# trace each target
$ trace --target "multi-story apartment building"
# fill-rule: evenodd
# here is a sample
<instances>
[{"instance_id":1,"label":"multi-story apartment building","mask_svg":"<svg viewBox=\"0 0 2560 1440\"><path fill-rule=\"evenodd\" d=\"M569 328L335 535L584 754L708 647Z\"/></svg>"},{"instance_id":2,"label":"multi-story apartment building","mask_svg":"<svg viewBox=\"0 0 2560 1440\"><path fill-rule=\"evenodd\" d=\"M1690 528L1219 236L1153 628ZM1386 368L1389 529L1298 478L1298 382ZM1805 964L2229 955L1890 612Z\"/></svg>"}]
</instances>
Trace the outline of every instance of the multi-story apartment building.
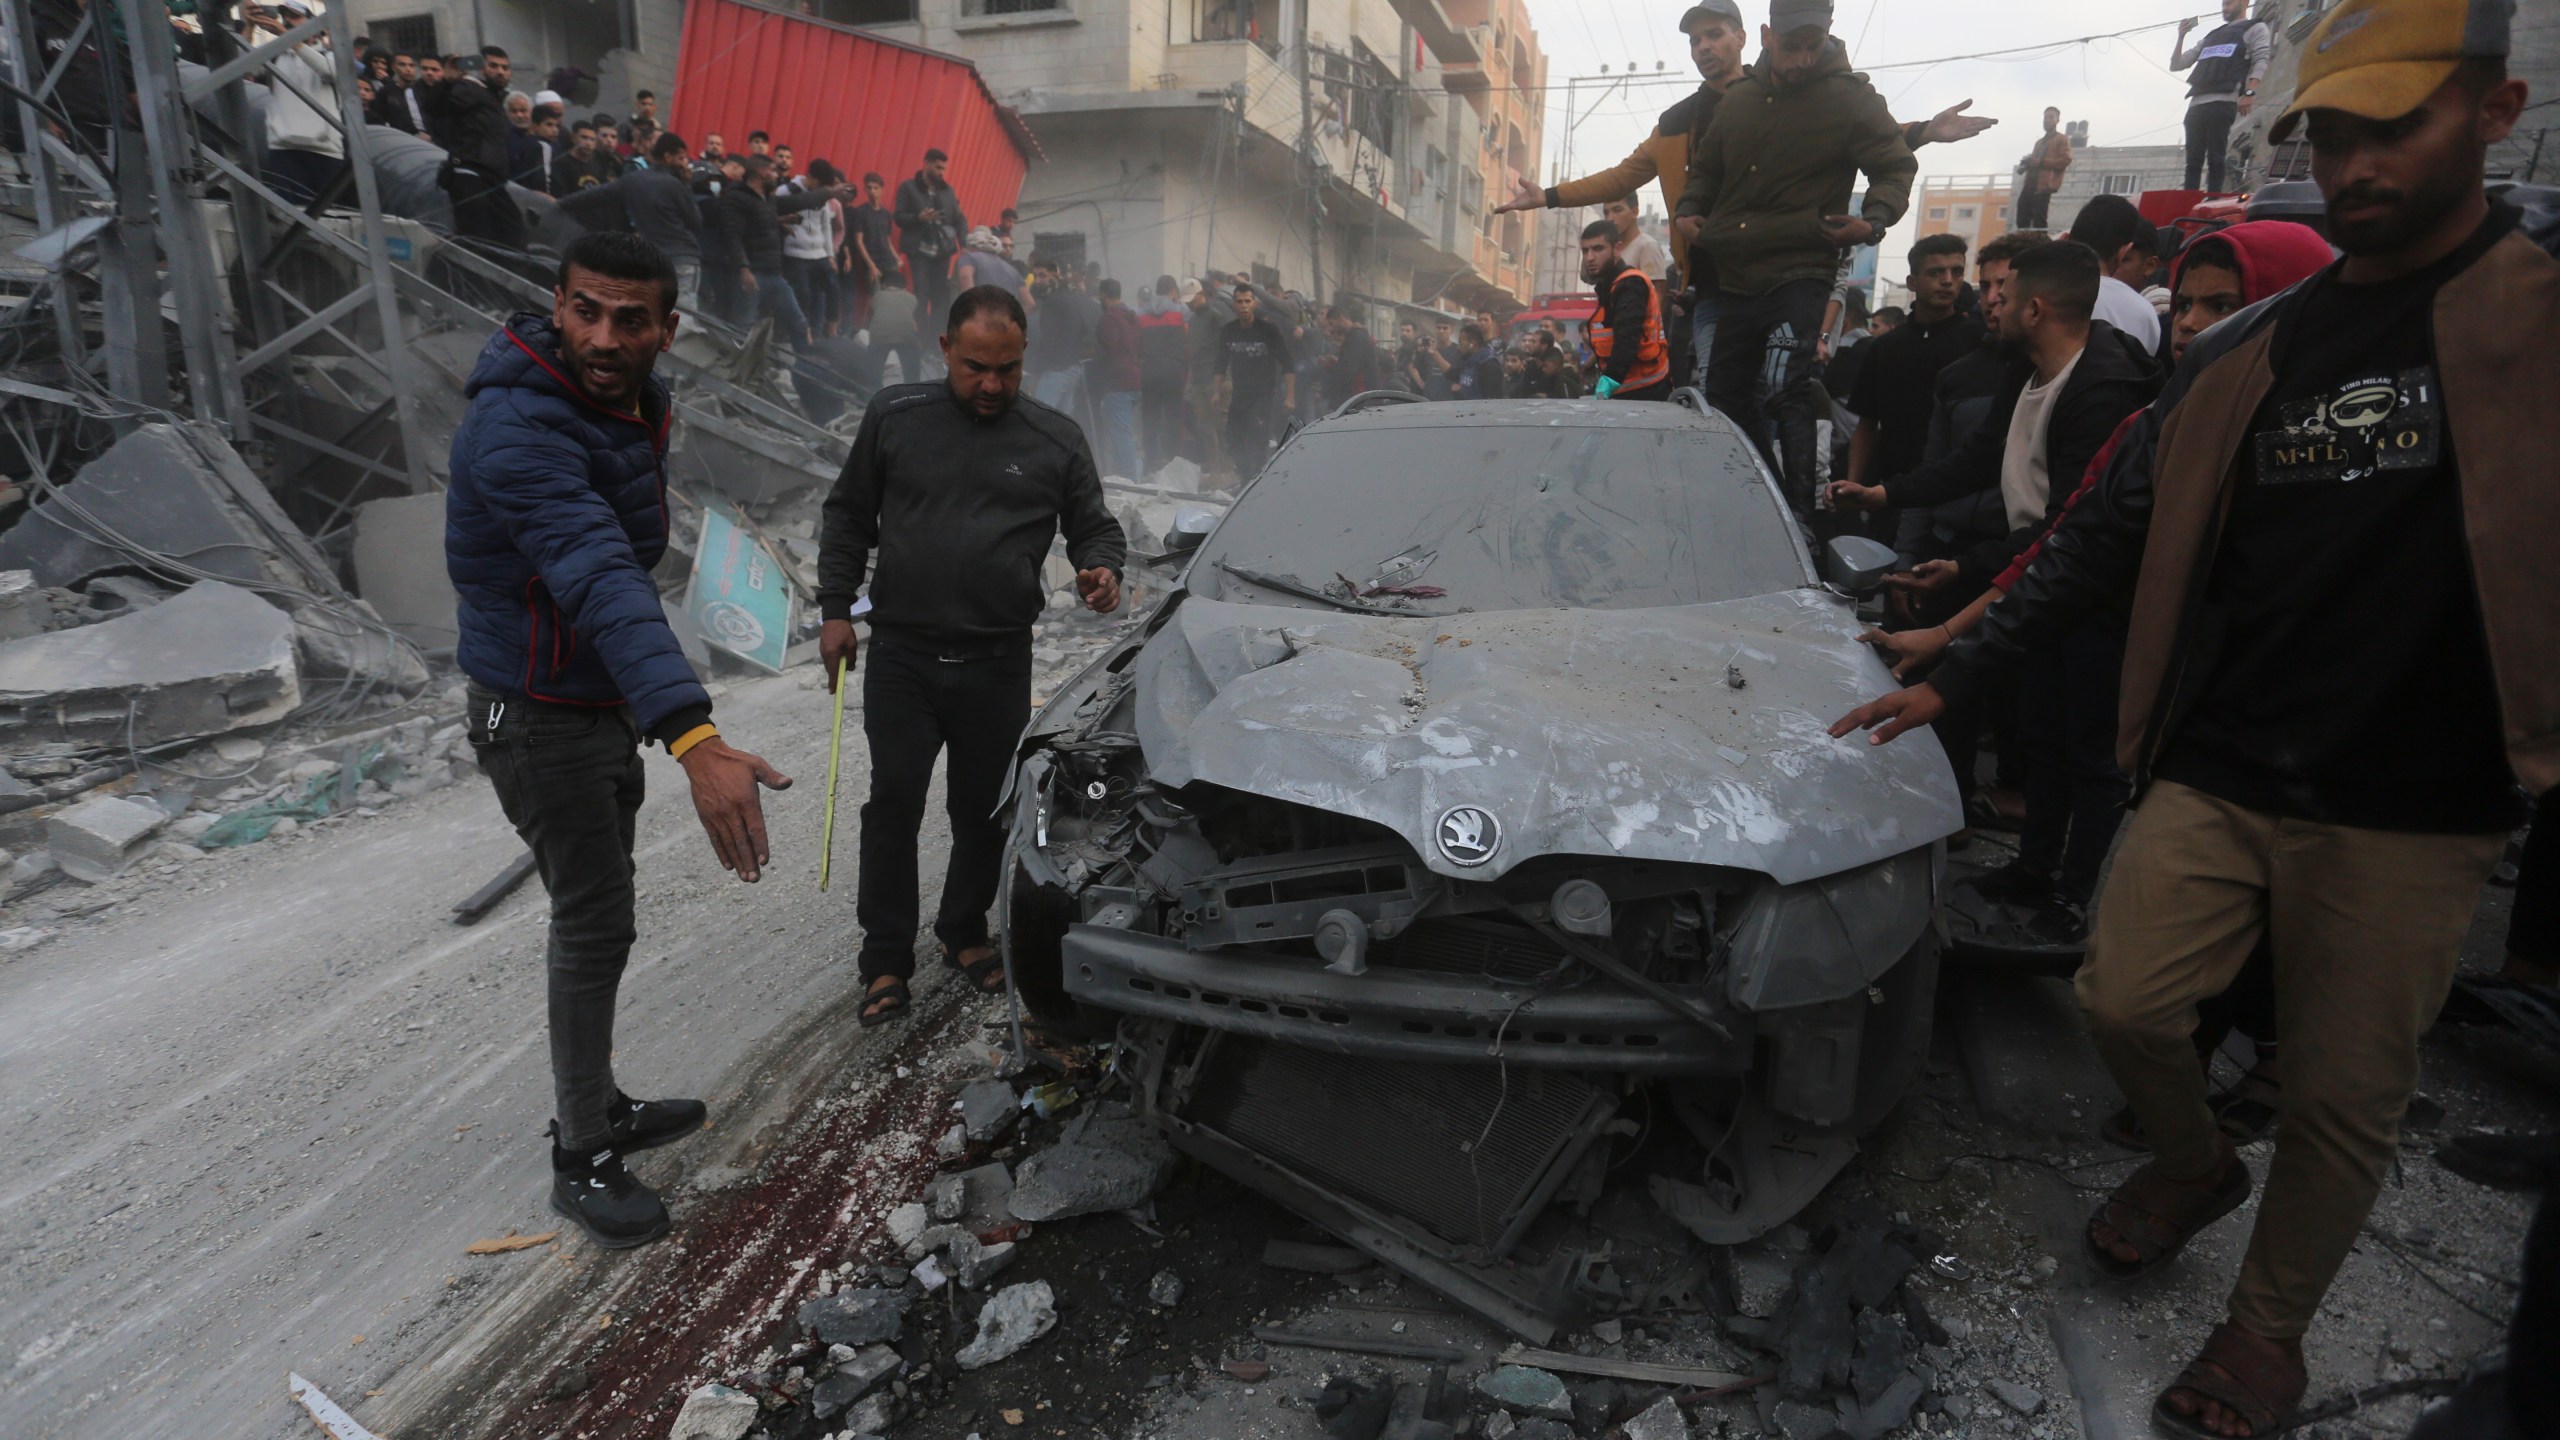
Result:
<instances>
[{"instance_id":1,"label":"multi-story apartment building","mask_svg":"<svg viewBox=\"0 0 2560 1440\"><path fill-rule=\"evenodd\" d=\"M1971 253L2013 227L2014 176L1990 174L1924 178L1912 203L1917 225L1915 239L1948 232L1964 238Z\"/></svg>"}]
</instances>

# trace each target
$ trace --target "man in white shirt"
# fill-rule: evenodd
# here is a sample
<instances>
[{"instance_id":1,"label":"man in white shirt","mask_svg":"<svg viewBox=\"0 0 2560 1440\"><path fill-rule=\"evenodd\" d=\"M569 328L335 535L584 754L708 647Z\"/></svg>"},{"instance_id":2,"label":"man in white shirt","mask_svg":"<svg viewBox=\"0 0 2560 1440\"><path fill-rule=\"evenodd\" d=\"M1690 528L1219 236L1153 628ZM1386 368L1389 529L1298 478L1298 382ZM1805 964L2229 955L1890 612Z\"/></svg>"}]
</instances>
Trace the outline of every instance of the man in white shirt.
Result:
<instances>
[{"instance_id":1,"label":"man in white shirt","mask_svg":"<svg viewBox=\"0 0 2560 1440\"><path fill-rule=\"evenodd\" d=\"M1669 254L1660 241L1642 229L1635 197L1627 196L1604 204L1604 216L1616 227L1620 241L1619 258L1623 264L1657 282L1664 281L1670 270Z\"/></svg>"},{"instance_id":2,"label":"man in white shirt","mask_svg":"<svg viewBox=\"0 0 2560 1440\"><path fill-rule=\"evenodd\" d=\"M2149 354L2159 353L2160 329L2158 313L2137 288L2120 277L2138 269L2146 280L2156 260L2157 230L2142 219L2134 205L2122 195L2102 194L2090 198L2073 221L2067 237L2087 245L2099 255L2103 272L2094 315L2135 341Z\"/></svg>"}]
</instances>

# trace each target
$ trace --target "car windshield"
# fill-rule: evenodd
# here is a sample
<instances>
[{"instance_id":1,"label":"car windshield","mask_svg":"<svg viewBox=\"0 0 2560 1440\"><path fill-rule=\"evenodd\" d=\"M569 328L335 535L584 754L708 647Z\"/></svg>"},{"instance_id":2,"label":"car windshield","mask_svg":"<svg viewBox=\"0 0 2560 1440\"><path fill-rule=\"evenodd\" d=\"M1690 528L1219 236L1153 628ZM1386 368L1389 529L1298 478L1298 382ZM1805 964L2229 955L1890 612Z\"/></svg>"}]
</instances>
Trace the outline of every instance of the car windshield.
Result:
<instances>
[{"instance_id":1,"label":"car windshield","mask_svg":"<svg viewBox=\"0 0 2560 1440\"><path fill-rule=\"evenodd\" d=\"M1410 424L1347 427L1300 435L1276 456L1206 543L1190 571L1190 587L1209 598L1408 614L1557 607L1615 609L1708 603L1802 587L1809 584L1775 499L1741 440L1721 428Z\"/></svg>"}]
</instances>

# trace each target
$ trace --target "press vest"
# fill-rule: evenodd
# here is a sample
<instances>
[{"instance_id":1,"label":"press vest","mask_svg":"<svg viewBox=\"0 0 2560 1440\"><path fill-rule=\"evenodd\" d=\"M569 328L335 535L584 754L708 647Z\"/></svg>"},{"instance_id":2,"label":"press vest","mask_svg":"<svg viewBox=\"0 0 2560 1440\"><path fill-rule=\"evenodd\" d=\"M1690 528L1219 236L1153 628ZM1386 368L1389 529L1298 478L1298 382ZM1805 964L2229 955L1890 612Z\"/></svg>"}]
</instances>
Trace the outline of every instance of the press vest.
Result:
<instances>
[{"instance_id":1,"label":"press vest","mask_svg":"<svg viewBox=\"0 0 2560 1440\"><path fill-rule=\"evenodd\" d=\"M2190 81L2190 96L2223 94L2245 88L2250 64L2246 44L2249 31L2260 21L2245 17L2221 25L2207 35L2200 45Z\"/></svg>"},{"instance_id":2,"label":"press vest","mask_svg":"<svg viewBox=\"0 0 2560 1440\"><path fill-rule=\"evenodd\" d=\"M1609 302L1616 286L1632 279L1642 285L1646 306L1643 334L1638 339L1634 363L1621 389L1639 389L1668 379L1670 372L1668 345L1661 312L1660 293L1654 284L1637 270L1623 270L1602 297L1596 315L1588 322L1587 335L1596 360L1604 368L1614 352L1615 335L1610 327Z\"/></svg>"}]
</instances>

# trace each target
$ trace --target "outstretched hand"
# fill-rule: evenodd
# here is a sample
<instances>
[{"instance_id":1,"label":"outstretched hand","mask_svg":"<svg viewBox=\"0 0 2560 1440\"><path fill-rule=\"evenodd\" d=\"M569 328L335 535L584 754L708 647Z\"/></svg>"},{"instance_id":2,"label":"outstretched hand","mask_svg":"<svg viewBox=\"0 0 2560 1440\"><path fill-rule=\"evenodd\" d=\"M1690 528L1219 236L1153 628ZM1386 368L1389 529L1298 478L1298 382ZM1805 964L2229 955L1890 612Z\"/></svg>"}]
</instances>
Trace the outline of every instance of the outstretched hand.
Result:
<instances>
[{"instance_id":1,"label":"outstretched hand","mask_svg":"<svg viewBox=\"0 0 2560 1440\"><path fill-rule=\"evenodd\" d=\"M761 868L771 860L758 786L783 791L793 782L756 755L737 750L715 735L691 747L678 762L687 772L697 813L723 867L735 873L742 882L755 883L761 877Z\"/></svg>"},{"instance_id":2,"label":"outstretched hand","mask_svg":"<svg viewBox=\"0 0 2560 1440\"><path fill-rule=\"evenodd\" d=\"M1909 730L1930 724L1945 714L1947 705L1943 695L1926 683L1894 692L1855 710L1834 724L1829 732L1834 739L1845 736L1854 730L1870 730L1869 743L1876 746L1888 743Z\"/></svg>"},{"instance_id":3,"label":"outstretched hand","mask_svg":"<svg viewBox=\"0 0 2560 1440\"><path fill-rule=\"evenodd\" d=\"M1534 210L1544 208L1545 198L1544 189L1524 179L1517 182L1515 194L1511 200L1497 207L1494 212L1498 214Z\"/></svg>"},{"instance_id":4,"label":"outstretched hand","mask_svg":"<svg viewBox=\"0 0 2560 1440\"><path fill-rule=\"evenodd\" d=\"M1993 117L1968 116L1962 113L1975 102L1969 98L1940 111L1923 127L1922 138L1924 143L1945 144L1956 143L1982 133L1999 122Z\"/></svg>"},{"instance_id":5,"label":"outstretched hand","mask_svg":"<svg viewBox=\"0 0 2560 1440\"><path fill-rule=\"evenodd\" d=\"M1872 627L1857 638L1881 651L1890 665L1895 679L1905 680L1934 663L1953 641L1947 626L1939 625L1920 629L1891 632Z\"/></svg>"}]
</instances>

